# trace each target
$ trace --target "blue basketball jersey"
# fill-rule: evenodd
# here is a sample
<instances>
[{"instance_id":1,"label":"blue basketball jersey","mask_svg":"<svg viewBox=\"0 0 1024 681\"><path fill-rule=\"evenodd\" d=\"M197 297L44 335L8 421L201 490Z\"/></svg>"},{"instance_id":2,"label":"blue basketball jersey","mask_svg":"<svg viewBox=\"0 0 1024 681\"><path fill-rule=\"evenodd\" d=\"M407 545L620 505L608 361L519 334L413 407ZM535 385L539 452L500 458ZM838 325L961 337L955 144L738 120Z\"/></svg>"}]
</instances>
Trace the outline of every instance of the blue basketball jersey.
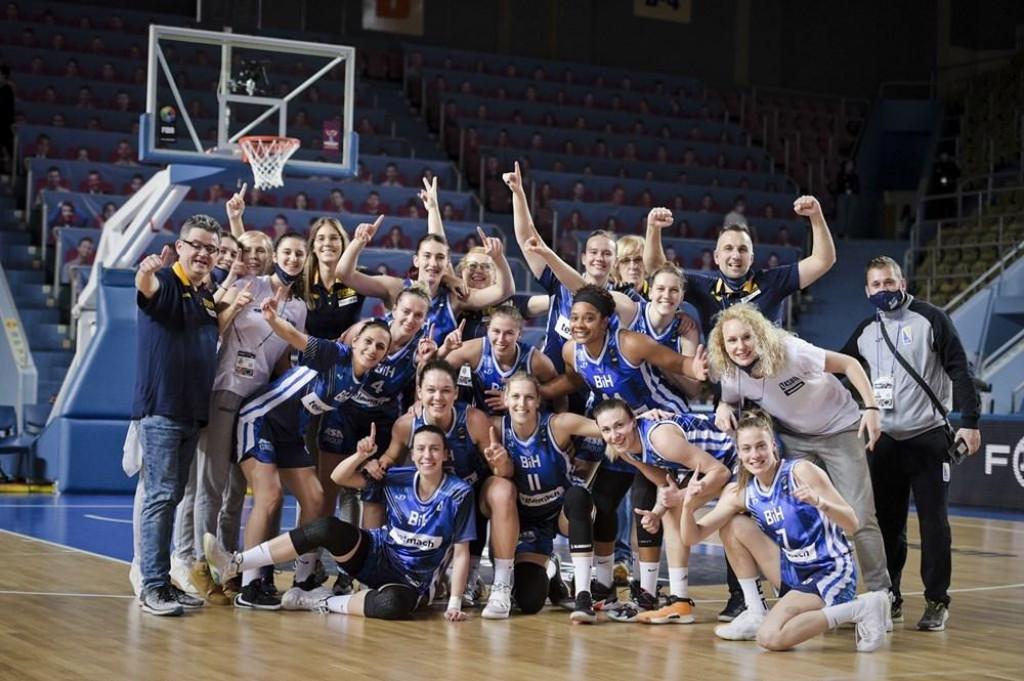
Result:
<instances>
[{"instance_id":1,"label":"blue basketball jersey","mask_svg":"<svg viewBox=\"0 0 1024 681\"><path fill-rule=\"evenodd\" d=\"M602 352L595 358L591 357L583 344L576 343L574 357L576 371L594 394L594 402L610 398L621 398L635 411L639 413L656 408L683 413L689 411L686 400L656 372L654 367L645 362L634 366L620 353L619 346L620 329L613 330L609 327Z\"/></svg>"},{"instance_id":2,"label":"blue basketball jersey","mask_svg":"<svg viewBox=\"0 0 1024 681\"><path fill-rule=\"evenodd\" d=\"M674 317L667 327L660 332L656 330L650 318L651 303L644 301L638 304L638 310L636 315L629 326L630 330L650 337L660 344L664 345L675 352L679 352L679 333L680 321L678 316Z\"/></svg>"},{"instance_id":3,"label":"blue basketball jersey","mask_svg":"<svg viewBox=\"0 0 1024 681\"><path fill-rule=\"evenodd\" d=\"M413 587L421 591L429 587L446 559L451 545L476 539L475 502L472 486L455 476L446 474L441 484L427 500L420 500L417 491L418 474L415 467L396 467L388 470L384 478L378 484L383 494L387 518L385 527L387 531L388 558Z\"/></svg>"},{"instance_id":4,"label":"blue basketball jersey","mask_svg":"<svg viewBox=\"0 0 1024 681\"><path fill-rule=\"evenodd\" d=\"M561 510L563 498L570 486L584 484L573 474L571 458L568 453L559 447L550 429L551 413L540 412L537 429L525 441L516 436L512 422L508 414L502 418L502 440L514 467L514 478L518 491L518 503L519 515L523 522L538 521L554 517Z\"/></svg>"},{"instance_id":5,"label":"blue basketball jersey","mask_svg":"<svg viewBox=\"0 0 1024 681\"><path fill-rule=\"evenodd\" d=\"M558 280L549 267L545 267L539 282L549 296L549 305L546 326L546 331L541 351L554 362L556 373L564 373L564 362L562 356L562 348L565 342L571 338L570 324L571 310L573 302L573 293ZM609 323L609 329L617 329L620 323L618 315L613 313ZM610 283L607 288L612 289Z\"/></svg>"},{"instance_id":6,"label":"blue basketball jersey","mask_svg":"<svg viewBox=\"0 0 1024 681\"><path fill-rule=\"evenodd\" d=\"M415 357L419 341L426 331L421 329L408 343L386 356L372 372L360 389L352 399L352 405L363 410L376 412L394 419L402 409L401 400L409 385L415 381L416 371Z\"/></svg>"},{"instance_id":7,"label":"blue basketball jersey","mask_svg":"<svg viewBox=\"0 0 1024 681\"><path fill-rule=\"evenodd\" d=\"M454 416L451 427L445 432L450 457L447 467L460 478L472 485L489 475L489 469L468 431L467 420L469 405L457 401L454 405ZM415 414L407 446L411 452L413 436L419 428L430 423L425 416L423 407L419 407Z\"/></svg>"},{"instance_id":8,"label":"blue basketball jersey","mask_svg":"<svg viewBox=\"0 0 1024 681\"><path fill-rule=\"evenodd\" d=\"M533 356L537 349L520 341L517 344L516 357L512 365L507 371L502 369L495 356L489 337L485 334L482 338L483 344L479 361L473 371L473 393L475 405L490 415L495 415L486 405L486 390L502 390L507 379L517 372L522 371L532 375L531 369Z\"/></svg>"},{"instance_id":9,"label":"blue basketball jersey","mask_svg":"<svg viewBox=\"0 0 1024 681\"><path fill-rule=\"evenodd\" d=\"M816 571L827 568L852 552L844 531L813 505L798 501L791 492L796 486L792 471L798 460L782 460L771 485L767 490L762 489L756 478L751 479L745 490L747 510L762 531L780 547L783 561L803 570L809 569ZM841 588L842 573L838 573L836 588Z\"/></svg>"},{"instance_id":10,"label":"blue basketball jersey","mask_svg":"<svg viewBox=\"0 0 1024 681\"><path fill-rule=\"evenodd\" d=\"M681 414L668 419L661 420L647 419L637 419L637 423L641 446L640 459L643 463L677 473L685 474L690 472L689 468L678 462L664 458L651 442L651 435L656 428L664 424L671 424L680 429L688 442L705 451L731 471L736 464L737 456L733 440L730 436L716 428L712 420L703 415L689 414Z\"/></svg>"},{"instance_id":11,"label":"blue basketball jersey","mask_svg":"<svg viewBox=\"0 0 1024 681\"><path fill-rule=\"evenodd\" d=\"M436 295L431 300L424 326L424 330L433 325L432 339L439 345L443 342L445 336L458 326L455 314L451 304L450 297L451 293L447 286L440 285ZM407 278L402 282L405 289L413 286L415 282Z\"/></svg>"},{"instance_id":12,"label":"blue basketball jersey","mask_svg":"<svg viewBox=\"0 0 1024 681\"><path fill-rule=\"evenodd\" d=\"M308 367L317 371L317 377L308 387L301 400L307 411L313 414L323 413L336 408L356 395L373 372L369 372L361 378L356 378L352 364L352 352L349 346L338 341L310 337L306 350L302 353L299 365L294 367L273 383L280 385L288 382L285 377L295 377L297 369Z\"/></svg>"}]
</instances>

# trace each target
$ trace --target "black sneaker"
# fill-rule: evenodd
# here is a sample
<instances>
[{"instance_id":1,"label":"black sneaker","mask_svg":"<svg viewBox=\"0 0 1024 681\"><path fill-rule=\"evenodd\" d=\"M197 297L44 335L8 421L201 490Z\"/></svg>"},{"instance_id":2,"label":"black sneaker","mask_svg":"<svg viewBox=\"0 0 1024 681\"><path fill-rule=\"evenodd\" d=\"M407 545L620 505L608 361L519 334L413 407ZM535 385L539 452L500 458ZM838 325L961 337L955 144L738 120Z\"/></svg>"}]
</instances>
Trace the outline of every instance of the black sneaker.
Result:
<instances>
[{"instance_id":1,"label":"black sneaker","mask_svg":"<svg viewBox=\"0 0 1024 681\"><path fill-rule=\"evenodd\" d=\"M552 605L561 606L567 601L572 604L571 593L561 574L561 565L557 558L554 559L555 569L555 574L550 578L548 596Z\"/></svg>"},{"instance_id":2,"label":"black sneaker","mask_svg":"<svg viewBox=\"0 0 1024 681\"><path fill-rule=\"evenodd\" d=\"M947 604L937 601L927 600L925 612L917 624L917 629L924 631L944 631L949 617L949 612Z\"/></svg>"},{"instance_id":3,"label":"black sneaker","mask_svg":"<svg viewBox=\"0 0 1024 681\"><path fill-rule=\"evenodd\" d=\"M902 608L903 600L898 596L891 595L892 600L891 605L891 621L894 623L904 623L904 616Z\"/></svg>"},{"instance_id":4,"label":"black sneaker","mask_svg":"<svg viewBox=\"0 0 1024 681\"><path fill-rule=\"evenodd\" d=\"M725 622L731 622L746 609L745 600L742 592L732 592L724 609L717 616L718 621Z\"/></svg>"},{"instance_id":5,"label":"black sneaker","mask_svg":"<svg viewBox=\"0 0 1024 681\"><path fill-rule=\"evenodd\" d=\"M354 579L342 570L340 570L333 586L333 595L349 595L353 593L354 589Z\"/></svg>"},{"instance_id":6,"label":"black sneaker","mask_svg":"<svg viewBox=\"0 0 1024 681\"><path fill-rule=\"evenodd\" d=\"M235 598L234 603L236 607L272 611L281 609L281 600L276 593L276 589L272 591L273 586L267 587L262 579L257 579L244 586Z\"/></svg>"},{"instance_id":7,"label":"black sneaker","mask_svg":"<svg viewBox=\"0 0 1024 681\"><path fill-rule=\"evenodd\" d=\"M319 586L324 582L318 581L318 577L316 574L312 574L301 582L296 581L293 579L292 587L301 589L303 591L311 591Z\"/></svg>"},{"instance_id":8,"label":"black sneaker","mask_svg":"<svg viewBox=\"0 0 1024 681\"><path fill-rule=\"evenodd\" d=\"M639 610L654 610L658 608L659 604L657 596L646 591L640 586L639 580L632 580L629 585L630 591L630 596L631 600Z\"/></svg>"},{"instance_id":9,"label":"black sneaker","mask_svg":"<svg viewBox=\"0 0 1024 681\"><path fill-rule=\"evenodd\" d=\"M591 593L594 603L595 610L601 610L611 606L618 602L618 595L615 586L605 586L596 580L591 580Z\"/></svg>"},{"instance_id":10,"label":"black sneaker","mask_svg":"<svg viewBox=\"0 0 1024 681\"><path fill-rule=\"evenodd\" d=\"M179 616L183 614L184 608L178 601L169 583L168 583L156 588L144 591L140 599L140 607L146 613L159 616Z\"/></svg>"},{"instance_id":11,"label":"black sneaker","mask_svg":"<svg viewBox=\"0 0 1024 681\"><path fill-rule=\"evenodd\" d=\"M581 591L576 594L575 601L575 608L570 616L570 620L577 623L590 624L596 623L597 619L591 594L586 591Z\"/></svg>"},{"instance_id":12,"label":"black sneaker","mask_svg":"<svg viewBox=\"0 0 1024 681\"><path fill-rule=\"evenodd\" d=\"M173 594L178 603L185 609L197 609L202 607L206 604L204 600L191 595L177 587L172 583L170 587Z\"/></svg>"}]
</instances>

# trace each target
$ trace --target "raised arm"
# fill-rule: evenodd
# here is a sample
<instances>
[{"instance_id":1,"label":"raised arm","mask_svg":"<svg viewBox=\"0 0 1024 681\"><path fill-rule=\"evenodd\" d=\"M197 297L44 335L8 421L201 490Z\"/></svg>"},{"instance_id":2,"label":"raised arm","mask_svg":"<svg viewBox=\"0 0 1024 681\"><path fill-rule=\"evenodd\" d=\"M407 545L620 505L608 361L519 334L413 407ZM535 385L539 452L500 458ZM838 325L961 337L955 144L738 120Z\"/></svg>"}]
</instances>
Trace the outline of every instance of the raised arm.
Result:
<instances>
[{"instance_id":1,"label":"raised arm","mask_svg":"<svg viewBox=\"0 0 1024 681\"><path fill-rule=\"evenodd\" d=\"M497 476L511 479L514 475L514 465L498 434L498 430L484 413L478 409L474 409L467 415L467 423L472 437L480 453L486 461L493 474Z\"/></svg>"},{"instance_id":2,"label":"raised arm","mask_svg":"<svg viewBox=\"0 0 1024 681\"><path fill-rule=\"evenodd\" d=\"M422 202L427 213L427 220L428 234L433 234L446 239L438 200L437 183L437 178L435 175L430 182L425 178L421 179L425 188L419 192L419 197Z\"/></svg>"},{"instance_id":3,"label":"raised arm","mask_svg":"<svg viewBox=\"0 0 1024 681\"><path fill-rule=\"evenodd\" d=\"M135 279L135 285L137 289L145 298L150 299L156 294L160 286L160 282L156 276L157 272L164 267L161 255L151 254L144 259L140 264ZM170 246L164 246L165 251Z\"/></svg>"},{"instance_id":4,"label":"raised arm","mask_svg":"<svg viewBox=\"0 0 1024 681\"><path fill-rule=\"evenodd\" d=\"M482 289L469 289L464 300L453 300L453 306L458 310L466 309L477 310L500 303L512 296L515 291L514 278L509 264L504 253L504 246L501 240L495 237L488 237L482 228L477 226L478 234L483 246L495 264L496 278L494 283Z\"/></svg>"},{"instance_id":5,"label":"raised arm","mask_svg":"<svg viewBox=\"0 0 1024 681\"><path fill-rule=\"evenodd\" d=\"M377 449L375 439L376 425L371 422L369 435L358 442L356 450L353 454L342 461L331 473L331 481L340 486L355 489L361 489L366 486L367 482L361 471L361 467L376 454Z\"/></svg>"},{"instance_id":6,"label":"raised arm","mask_svg":"<svg viewBox=\"0 0 1024 681\"><path fill-rule=\"evenodd\" d=\"M372 224L366 223L358 225L351 241L344 250L336 268L336 277L361 295L379 298L385 302L385 306L390 308L401 291L403 283L401 279L387 275L368 275L357 270L359 255L372 240L376 234L383 220L383 216L379 216Z\"/></svg>"},{"instance_id":7,"label":"raised arm","mask_svg":"<svg viewBox=\"0 0 1024 681\"><path fill-rule=\"evenodd\" d=\"M731 473L726 466L702 449L689 442L680 428L667 424L656 427L650 436L653 444L665 459L682 464L694 472L693 478L699 478L703 484L703 492L697 501L703 503L717 495L729 481Z\"/></svg>"},{"instance_id":8,"label":"raised arm","mask_svg":"<svg viewBox=\"0 0 1024 681\"><path fill-rule=\"evenodd\" d=\"M277 307L283 301L280 297L289 295L287 289L283 287L277 297L271 297L264 300L261 305L261 312L275 334L284 340L295 349L303 352L308 348L309 336L295 328L292 324L277 314Z\"/></svg>"},{"instance_id":9,"label":"raised arm","mask_svg":"<svg viewBox=\"0 0 1024 681\"><path fill-rule=\"evenodd\" d=\"M226 201L225 207L232 235L237 238L241 236L245 233L245 229L243 221L243 216L246 206L244 197L247 190L247 183L243 183L242 188Z\"/></svg>"},{"instance_id":10,"label":"raised arm","mask_svg":"<svg viewBox=\"0 0 1024 681\"><path fill-rule=\"evenodd\" d=\"M519 246L534 277L539 278L543 273L545 266L545 262L535 255L528 253L524 245L529 238L535 237L540 241L540 236L533 222L522 181L521 171L517 161L514 166L514 171L502 175L503 180L511 191L515 234Z\"/></svg>"},{"instance_id":11,"label":"raised arm","mask_svg":"<svg viewBox=\"0 0 1024 681\"><path fill-rule=\"evenodd\" d=\"M823 276L833 265L836 261L836 253L833 239L818 200L812 196L801 196L794 203L794 212L810 219L812 231L812 249L810 255L799 261L798 265L800 289L806 288Z\"/></svg>"},{"instance_id":12,"label":"raised arm","mask_svg":"<svg viewBox=\"0 0 1024 681\"><path fill-rule=\"evenodd\" d=\"M233 322L238 313L253 302L253 297L251 289L254 280L250 280L242 289L233 288L226 294L224 299L225 307L218 312L218 323L219 333L222 337Z\"/></svg>"},{"instance_id":13,"label":"raised arm","mask_svg":"<svg viewBox=\"0 0 1024 681\"><path fill-rule=\"evenodd\" d=\"M392 437L388 449L379 458L366 460L363 469L369 476L377 480L382 479L387 469L396 464L403 459L406 453L412 424L412 414L408 413L397 419L392 428Z\"/></svg>"},{"instance_id":14,"label":"raised arm","mask_svg":"<svg viewBox=\"0 0 1024 681\"><path fill-rule=\"evenodd\" d=\"M651 209L648 214L643 255L646 272L652 272L667 262L662 241L662 230L673 225L674 219L671 210L661 207Z\"/></svg>"}]
</instances>

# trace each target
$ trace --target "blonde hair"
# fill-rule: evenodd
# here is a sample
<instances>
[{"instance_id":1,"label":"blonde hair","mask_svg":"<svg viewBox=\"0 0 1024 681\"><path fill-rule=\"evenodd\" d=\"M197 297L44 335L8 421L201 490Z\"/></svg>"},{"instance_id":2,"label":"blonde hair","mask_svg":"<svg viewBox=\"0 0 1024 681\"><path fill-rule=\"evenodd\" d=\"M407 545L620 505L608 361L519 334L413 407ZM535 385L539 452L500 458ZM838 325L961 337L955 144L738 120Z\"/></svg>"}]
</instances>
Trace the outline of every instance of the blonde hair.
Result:
<instances>
[{"instance_id":1,"label":"blonde hair","mask_svg":"<svg viewBox=\"0 0 1024 681\"><path fill-rule=\"evenodd\" d=\"M634 235L628 235L620 238L615 241L616 249L616 262L611 275L612 281L618 284L623 283L620 276L619 269L619 265L624 258L637 256L638 255L642 257L645 246L645 238Z\"/></svg>"},{"instance_id":2,"label":"blonde hair","mask_svg":"<svg viewBox=\"0 0 1024 681\"><path fill-rule=\"evenodd\" d=\"M273 242L268 235L260 231L246 231L236 239L242 249L249 247L254 248L261 245L265 248L269 257L265 271L261 273L265 275L273 272L273 258L275 251Z\"/></svg>"},{"instance_id":3,"label":"blonde hair","mask_svg":"<svg viewBox=\"0 0 1024 681\"><path fill-rule=\"evenodd\" d=\"M729 357L725 345L723 328L726 322L735 320L747 326L753 336L760 363L761 374L766 377L775 375L785 363L784 340L792 334L771 323L756 307L748 303L741 303L732 306L720 313L708 339L708 351L712 371L717 378L736 375L737 367Z\"/></svg>"}]
</instances>

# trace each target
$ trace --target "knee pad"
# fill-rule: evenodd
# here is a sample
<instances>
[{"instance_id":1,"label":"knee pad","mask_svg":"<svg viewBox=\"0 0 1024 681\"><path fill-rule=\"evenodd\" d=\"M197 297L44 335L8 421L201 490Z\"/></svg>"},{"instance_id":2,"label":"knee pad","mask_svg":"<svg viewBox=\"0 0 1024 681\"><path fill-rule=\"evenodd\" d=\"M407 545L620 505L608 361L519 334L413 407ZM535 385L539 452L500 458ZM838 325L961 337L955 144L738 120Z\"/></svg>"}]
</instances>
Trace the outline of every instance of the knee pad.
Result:
<instances>
[{"instance_id":1,"label":"knee pad","mask_svg":"<svg viewBox=\"0 0 1024 681\"><path fill-rule=\"evenodd\" d=\"M309 553L321 547L325 548L334 556L342 556L353 550L358 544L360 536L360 530L356 526L340 520L333 516L325 518L320 518L293 530L289 534L296 551L300 554Z\"/></svg>"},{"instance_id":2,"label":"knee pad","mask_svg":"<svg viewBox=\"0 0 1024 681\"><path fill-rule=\"evenodd\" d=\"M570 552L575 553L588 553L593 551L594 528L592 519L593 503L590 493L585 488L578 486L572 486L566 493L564 499L564 511L568 520Z\"/></svg>"},{"instance_id":3,"label":"knee pad","mask_svg":"<svg viewBox=\"0 0 1024 681\"><path fill-rule=\"evenodd\" d=\"M365 617L389 620L409 619L415 609L419 599L417 593L409 587L401 584L387 584L379 588L370 590L365 597L364 608Z\"/></svg>"},{"instance_id":4,"label":"knee pad","mask_svg":"<svg viewBox=\"0 0 1024 681\"><path fill-rule=\"evenodd\" d=\"M663 529L660 525L657 533L653 534L649 532L637 521L635 525L637 542L637 546L641 548L660 548L663 544Z\"/></svg>"},{"instance_id":5,"label":"knee pad","mask_svg":"<svg viewBox=\"0 0 1024 681\"><path fill-rule=\"evenodd\" d=\"M601 497L594 500L595 511L593 525L593 535L595 540L601 542L614 542L618 533L618 508L612 506L613 501L607 498Z\"/></svg>"},{"instance_id":6,"label":"knee pad","mask_svg":"<svg viewBox=\"0 0 1024 681\"><path fill-rule=\"evenodd\" d=\"M548 595L549 588L547 573L545 569L539 565L529 562L515 563L514 570L514 578L512 595L521 611L525 614L534 614L540 611L543 607Z\"/></svg>"}]
</instances>

